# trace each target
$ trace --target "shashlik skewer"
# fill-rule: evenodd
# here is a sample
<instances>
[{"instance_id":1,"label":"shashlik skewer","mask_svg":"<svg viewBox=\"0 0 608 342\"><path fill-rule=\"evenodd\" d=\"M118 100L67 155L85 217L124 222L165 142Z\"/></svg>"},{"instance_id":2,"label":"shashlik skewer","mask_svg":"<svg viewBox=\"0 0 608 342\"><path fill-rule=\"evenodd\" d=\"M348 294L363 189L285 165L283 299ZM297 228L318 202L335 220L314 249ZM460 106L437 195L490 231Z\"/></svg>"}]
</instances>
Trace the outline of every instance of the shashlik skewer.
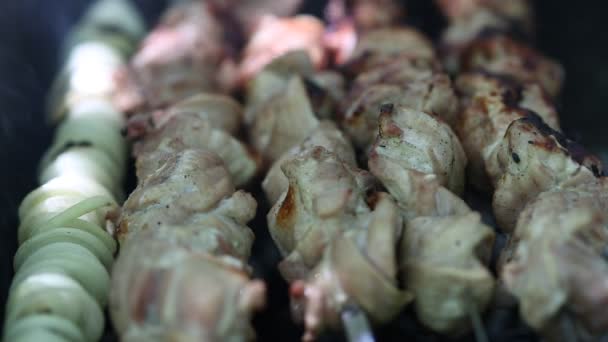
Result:
<instances>
[{"instance_id":1,"label":"shashlik skewer","mask_svg":"<svg viewBox=\"0 0 608 342\"><path fill-rule=\"evenodd\" d=\"M400 273L406 289L413 293L416 313L421 322L436 332L455 335L465 332L471 328L471 307L478 312L483 312L489 303L494 290L494 279L487 267L494 239L493 231L481 222L480 214L473 212L458 195L463 189L466 158L457 138L448 125L432 115L402 106L385 105L380 118L379 134L369 154L369 169L388 190L398 203L405 225L404 235L401 240Z\"/></svg>"},{"instance_id":2,"label":"shashlik skewer","mask_svg":"<svg viewBox=\"0 0 608 342\"><path fill-rule=\"evenodd\" d=\"M263 187L271 203L276 202L289 186L289 179L282 174L281 165L300 153L308 153L313 149L325 147L332 151L344 153L343 158L354 171L355 160L354 151L345 137L331 122L319 120L315 115L322 117L334 114L326 110L335 104L335 92L328 91L328 86L342 82L332 74L315 72L310 58L314 58L314 51L306 44L299 46L283 46L279 44L279 49L283 54L268 63L248 84L246 121L249 125L249 132L254 146L268 164L274 162L263 183ZM290 254L281 264L280 269L284 277L289 281L304 277L308 271L298 250L289 251L296 242L288 236L292 228L282 231L271 229L271 234L284 255ZM358 319L352 320L346 314L344 323L348 331L365 330L353 334L353 338L372 335L365 323L366 319L359 308L349 303L349 312L354 312ZM308 332L303 338L312 339L327 322L323 322L326 313L316 312L301 318L307 321ZM323 247L317 238L299 245L304 253L323 253ZM331 318L336 325L340 320L343 307L342 303L331 310ZM262 26L254 35L266 36L272 32L272 27ZM281 20L283 24L277 23L276 27L290 27L290 21L302 20L296 17ZM321 96L322 100L311 104L308 93ZM306 41L298 38L299 31L294 29L287 33L295 36L294 41ZM342 164L342 159L331 153L337 165ZM320 39L307 42L313 46L320 44ZM311 268L315 266L316 260L308 260ZM319 298L318 304L324 305L327 300ZM315 256L308 257L319 260L319 255ZM296 281L293 285L297 288L300 283ZM269 40L265 44L275 44ZM313 239L320 234L312 234ZM270 51L277 51L277 48L271 48ZM328 159L322 164L329 164ZM253 40L258 43L262 40Z\"/></svg>"},{"instance_id":3,"label":"shashlik skewer","mask_svg":"<svg viewBox=\"0 0 608 342\"><path fill-rule=\"evenodd\" d=\"M19 247L14 260L15 274L6 308L7 312L3 339L7 341L96 341L102 336L104 325L103 308L107 302L107 292L109 288L109 272L117 246L112 237L111 217L121 199L121 185L125 169L126 143L120 135L122 115L113 108L109 101L112 73L119 67L141 30L141 19L127 3L119 0L103 0L96 3L71 35L67 49L68 58L49 98L49 116L55 120L63 119L60 123L52 145L41 163L40 178L41 186L27 195L19 208L20 225L18 229ZM82 81L92 77L97 81L93 87ZM119 13L118 18L107 13ZM108 32L107 27L117 28Z\"/></svg>"},{"instance_id":4,"label":"shashlik skewer","mask_svg":"<svg viewBox=\"0 0 608 342\"><path fill-rule=\"evenodd\" d=\"M199 93L205 90L216 91L240 80L238 75L226 84L221 78L220 64L230 63L222 52L231 49L222 39L225 35L221 26L201 22L200 18L212 18L216 14L213 3L194 2L179 5L166 15L165 20L146 42L133 61L134 68L127 79L126 91L135 90L135 99L128 130L130 136L138 139L134 147L139 185L124 204L117 231L122 250L114 271L111 305L112 318L121 337L128 340L147 338L160 339L247 340L254 336L250 322L253 312L265 305L265 286L260 280L250 280L250 269L247 263L254 234L245 224L255 215L256 201L242 190L235 191L235 186L245 184L256 172L257 162L234 136L243 118L241 107L225 96ZM125 100L118 93L117 101Z\"/></svg>"},{"instance_id":5,"label":"shashlik skewer","mask_svg":"<svg viewBox=\"0 0 608 342\"><path fill-rule=\"evenodd\" d=\"M499 272L506 289L519 300L521 314L525 321L549 340L588 339L608 332L608 326L600 313L608 295L608 291L605 285L608 274L608 265L605 258L606 230L604 183L601 164L597 158L588 154L581 146L569 140L557 131L557 116L542 90L555 97L561 86L562 73L558 66L538 56L528 48L499 33L494 37L468 42L469 46L460 63L465 72L457 83L469 88L467 95L473 94L471 102L466 100L462 118L465 122L486 121L494 124L472 126L483 136L482 153L471 155L486 173L494 189L493 204L496 217L502 229L511 234L507 248L502 252ZM467 67L489 70L492 74L476 75L467 71ZM500 81L506 77L513 86L507 87ZM473 130L464 128L460 135L468 134ZM492 92L484 85L494 83ZM542 91L531 91L535 87Z\"/></svg>"},{"instance_id":6,"label":"shashlik skewer","mask_svg":"<svg viewBox=\"0 0 608 342\"><path fill-rule=\"evenodd\" d=\"M457 195L463 191L465 158L460 142L450 127L457 123L458 100L447 75L443 73L433 48L429 41L415 30L404 28L372 30L361 37L360 45L355 49L352 62L346 64L346 70L356 77L349 93L350 106L341 122L360 148L369 153L369 168L396 200L404 217L406 229L401 244L402 250L411 251L399 260L406 289L413 293L417 313L422 322L433 330L441 333L458 334L470 328L471 310L483 311L488 304L494 289L494 280L487 267L494 235ZM455 284L450 291L442 291L439 284ZM467 274L457 262L474 266ZM444 254L452 257L443 258L433 254ZM378 135L377 121L381 130ZM424 244L426 233L429 240Z\"/></svg>"},{"instance_id":7,"label":"shashlik skewer","mask_svg":"<svg viewBox=\"0 0 608 342\"><path fill-rule=\"evenodd\" d=\"M306 339L312 339L324 325L337 325L340 313L352 299L375 321L384 322L393 317L408 300L409 295L403 294L402 300L398 300L395 305L378 304L384 302L377 296L360 302L366 287L364 283L376 278L375 272L382 273L387 261L395 264L395 255L388 252L383 257L384 264L376 265L380 269L359 266L359 270L368 269L366 280L358 281L347 276L345 270L352 266L345 263L342 255L351 253L344 243L337 243L342 247L332 247L335 241L348 240L349 230L343 231L341 225L348 221L348 210L347 199L358 193L352 185L341 185L346 188L343 202L336 188L345 176L339 176L343 167L352 168L337 156L325 150L323 146L332 150L344 145L338 138L341 134L333 133L334 127L319 125L306 102L306 95L301 86L299 92L282 91L280 101L305 104L300 106L278 107L286 110L279 112L270 107L259 106L254 114L258 116L283 116L285 123L293 122L300 115L310 118L308 128L298 131L298 135L283 135L281 150L266 157L276 161L264 182L264 187L270 200L278 200L268 216L270 230L275 241L286 258L280 265L281 272L287 280L292 281L292 295L294 303L303 302L304 320L307 327ZM371 46L353 66L371 68L383 65L386 60L422 50L401 50L386 39L392 32L407 42L406 47L410 47L421 41L414 33L406 30L386 30L373 33L384 40L373 38L365 41ZM464 172L464 155L454 134L444 123L449 133L445 142L451 147L455 140L459 152L456 165L449 165L455 159L448 156L440 156L447 170L437 172L452 179L451 184L462 192ZM469 247L475 249L479 244L486 246L480 256L474 253L462 257L487 259L492 241L492 231L479 223L479 215L472 215L459 226L464 228L471 227L471 222L478 222L472 226L478 232L479 240L473 241ZM493 278L483 265L479 264L483 281L479 282L480 295L474 299L482 310L487 303L493 288ZM469 280L465 280L460 292L453 296L464 302L454 320L468 320L470 296L468 292L464 295ZM382 72L360 80L359 90L366 85L382 85ZM454 195L446 195L447 201L463 211L471 211ZM400 293L394 278L392 285L384 287L384 296ZM424 55L410 64L414 67L420 64L421 73L428 72L423 66L430 63L424 60ZM300 141L307 132L312 132L304 142L285 154L285 150L295 142ZM272 126L274 135L279 136L287 129L262 123L266 129ZM408 79L400 80L396 77L404 86L427 88ZM423 131L420 135L432 141L434 133ZM454 102L456 97L449 86L445 92ZM378 54L366 60L373 48L379 50ZM255 87L263 83L254 79L252 94L256 93ZM400 238L393 233L392 243L395 247ZM352 153L342 147L348 161ZM434 57L432 47L428 44L428 55ZM441 324L451 325L449 316ZM392 74L388 71L381 70L389 79ZM449 326L436 328L449 330L454 328ZM430 166L439 160L431 158ZM365 249L359 252L366 254L371 252ZM452 166L461 171L453 173ZM360 227L364 231L373 227ZM417 101L417 96L412 96L412 101ZM398 215L393 203L393 213ZM448 86L450 79L444 76ZM351 255L350 260L359 260ZM280 167L285 175L279 174ZM317 224L322 227L315 230ZM316 195L317 186L320 192ZM336 224L337 228L329 229ZM325 209L330 210L324 214ZM264 103L264 99L258 101Z\"/></svg>"}]
</instances>

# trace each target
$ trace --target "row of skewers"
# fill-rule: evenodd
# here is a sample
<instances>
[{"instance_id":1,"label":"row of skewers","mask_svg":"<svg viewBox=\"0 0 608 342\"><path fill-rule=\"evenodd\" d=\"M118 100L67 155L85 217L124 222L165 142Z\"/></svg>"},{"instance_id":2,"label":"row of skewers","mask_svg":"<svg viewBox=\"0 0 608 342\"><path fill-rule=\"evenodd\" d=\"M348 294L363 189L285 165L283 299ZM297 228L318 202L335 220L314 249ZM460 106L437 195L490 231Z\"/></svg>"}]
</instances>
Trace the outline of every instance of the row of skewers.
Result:
<instances>
[{"instance_id":1,"label":"row of skewers","mask_svg":"<svg viewBox=\"0 0 608 342\"><path fill-rule=\"evenodd\" d=\"M109 313L122 340L246 340L255 336L249 320L263 307L267 293L263 281L250 278L251 268L247 263L254 237L247 224L256 213L256 200L241 188L262 172L264 193L272 208L267 216L268 228L284 259L278 267L288 283L294 316L305 324L304 340L314 340L326 327L344 327L352 340L370 338L366 320L378 325L390 322L411 302L420 322L434 332L457 336L476 328L478 339L483 339L478 316L492 306L518 303L523 320L549 340L586 339L604 334L608 328L602 313L607 281L604 180L601 163L559 132L559 121L552 101L558 96L563 76L560 66L514 38L513 32L529 36L533 28L529 1L436 1L450 22L437 49L416 29L399 25L404 12L397 1L353 1L330 1L326 11L329 27L315 17L294 14L299 2L260 1L257 6L216 1L179 2L173 5L126 66L118 72L112 102L129 117L126 132L133 144L138 184L114 222L121 251L112 273ZM502 252L495 272L489 264L496 233L461 199L467 180L475 189L492 195L493 211L500 229L509 235L508 245ZM228 96L239 89L244 89L244 107ZM119 186L113 183L110 190L119 194ZM70 152L83 146L69 146Z\"/></svg>"}]
</instances>

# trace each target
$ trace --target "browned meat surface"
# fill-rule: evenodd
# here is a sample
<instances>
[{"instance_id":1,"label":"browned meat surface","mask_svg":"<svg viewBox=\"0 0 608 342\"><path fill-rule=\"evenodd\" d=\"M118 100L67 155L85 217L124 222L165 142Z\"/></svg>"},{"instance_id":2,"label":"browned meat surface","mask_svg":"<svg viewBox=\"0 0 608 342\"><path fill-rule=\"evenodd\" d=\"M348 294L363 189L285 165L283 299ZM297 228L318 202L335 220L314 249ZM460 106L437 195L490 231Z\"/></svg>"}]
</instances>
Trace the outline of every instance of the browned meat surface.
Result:
<instances>
[{"instance_id":1,"label":"browned meat surface","mask_svg":"<svg viewBox=\"0 0 608 342\"><path fill-rule=\"evenodd\" d=\"M163 155L168 157L186 148L205 149L214 152L222 158L236 185L242 185L248 182L254 175L257 169L256 161L243 144L223 128L236 130L242 118L242 110L239 105L228 98L220 95L211 95L201 94L169 108L165 113L161 113L154 122L158 122L153 130L149 130L143 140L136 142L133 152L137 158L136 169L138 179L143 180L150 174L156 171L165 161Z\"/></svg>"}]
</instances>

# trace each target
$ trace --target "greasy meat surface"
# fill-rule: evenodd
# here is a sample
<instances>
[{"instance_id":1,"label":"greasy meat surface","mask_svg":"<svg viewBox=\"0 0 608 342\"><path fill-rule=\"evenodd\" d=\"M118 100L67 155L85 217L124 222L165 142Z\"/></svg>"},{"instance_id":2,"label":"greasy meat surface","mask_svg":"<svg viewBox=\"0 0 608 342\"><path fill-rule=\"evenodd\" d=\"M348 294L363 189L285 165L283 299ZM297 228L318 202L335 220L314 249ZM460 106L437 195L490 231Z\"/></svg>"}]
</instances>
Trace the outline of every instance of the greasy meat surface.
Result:
<instances>
[{"instance_id":1,"label":"greasy meat surface","mask_svg":"<svg viewBox=\"0 0 608 342\"><path fill-rule=\"evenodd\" d=\"M266 16L260 21L248 42L243 52L243 56L239 68L241 81L246 82L259 72L274 59L291 51L298 50L305 50L308 54L315 68L318 69L324 65L326 59L323 41L324 26L322 22L314 17L305 15L301 15L289 18L279 18L271 16Z\"/></svg>"},{"instance_id":2,"label":"greasy meat surface","mask_svg":"<svg viewBox=\"0 0 608 342\"><path fill-rule=\"evenodd\" d=\"M304 151L312 148L316 146L320 146L333 153L343 162L355 168L356 164L355 152L350 142L346 137L336 126L332 121L322 121L318 126L302 143L291 149L273 164L263 181L262 187L268 199L269 203L276 203L281 195L288 189L289 183L281 169L283 162Z\"/></svg>"},{"instance_id":3,"label":"greasy meat surface","mask_svg":"<svg viewBox=\"0 0 608 342\"><path fill-rule=\"evenodd\" d=\"M531 112L537 113L547 124L555 129L559 129L558 116L551 102L539 86L533 83L525 83L520 85L512 79L483 72L474 72L460 75L455 83L458 92L462 95L460 121L456 127L456 131L461 141L469 161L468 172L469 182L479 190L489 190L502 174L496 159L497 147L502 140L508 127L513 121L526 116Z\"/></svg>"},{"instance_id":4,"label":"greasy meat surface","mask_svg":"<svg viewBox=\"0 0 608 342\"><path fill-rule=\"evenodd\" d=\"M371 319L380 323L390 320L411 297L408 293L399 289L396 278L397 270L396 248L401 235L402 221L396 206L387 194L376 194L375 201L370 205L367 200L367 192L371 190L374 183L370 174L346 164L334 154L322 147L316 146L303 151L282 163L282 169L289 182L288 187L268 215L269 230L285 258L280 265L281 272L292 285L291 289L292 303L304 320L307 330L304 340L312 340L325 325L338 325L340 312L348 303L353 302L363 309Z\"/></svg>"},{"instance_id":5,"label":"greasy meat surface","mask_svg":"<svg viewBox=\"0 0 608 342\"><path fill-rule=\"evenodd\" d=\"M114 272L111 306L112 317L122 337L128 339L162 339L181 338L214 341L251 337L252 330L249 324L251 313L264 304L264 286L258 281L249 281L246 263L253 239L253 233L245 224L255 216L256 203L252 196L242 191L235 191L230 174L219 157L210 151L188 149L172 155L153 173L143 180L125 202L119 222L118 235L121 242L121 253Z\"/></svg>"},{"instance_id":6,"label":"greasy meat surface","mask_svg":"<svg viewBox=\"0 0 608 342\"><path fill-rule=\"evenodd\" d=\"M567 139L560 133L551 129L538 117L532 115L512 122L496 148L495 158L491 163L498 169L492 173L501 175L497 181L493 201L494 211L498 225L505 231L510 232L514 229L515 223L524 207L540 193L548 190L566 186L570 184L593 180L602 173L603 168L599 159L585 151L583 147L574 142Z\"/></svg>"},{"instance_id":7,"label":"greasy meat surface","mask_svg":"<svg viewBox=\"0 0 608 342\"><path fill-rule=\"evenodd\" d=\"M414 295L415 308L420 321L435 331L451 334L458 334L470 329L469 313L472 305L475 310L483 311L489 303L494 287L494 279L486 267L494 238L493 230L481 223L480 214L474 213L453 191L462 192L464 184L464 169L466 162L463 150L451 129L432 115L406 108L387 105L380 119L379 134L371 150L368 163L370 170L383 184L397 201L400 208L400 214L405 220L406 228L401 244L401 252L399 260L401 276L407 289Z\"/></svg>"},{"instance_id":8,"label":"greasy meat surface","mask_svg":"<svg viewBox=\"0 0 608 342\"><path fill-rule=\"evenodd\" d=\"M217 71L222 65L233 63L228 55L230 44L225 42L225 33L220 21L211 11L208 5L201 1L192 1L173 6L162 19L160 24L148 35L131 61L130 67L117 75L119 88L115 96L115 102L121 110L129 113L148 108L156 109L202 91L216 90L220 85Z\"/></svg>"},{"instance_id":9,"label":"greasy meat surface","mask_svg":"<svg viewBox=\"0 0 608 342\"><path fill-rule=\"evenodd\" d=\"M458 141L447 125L443 124L430 114L414 111L402 106L398 107L387 105L380 119L379 133L370 151L368 165L370 170L382 183L401 206L402 214L407 220L422 216L447 216L465 214L471 211L464 201L446 187L449 186L457 192L462 192L464 184L464 170L466 159ZM412 125L416 119L419 125Z\"/></svg>"},{"instance_id":10,"label":"greasy meat surface","mask_svg":"<svg viewBox=\"0 0 608 342\"><path fill-rule=\"evenodd\" d=\"M554 334L563 330L560 326L564 312L568 312L565 317L576 326L581 326L586 333L597 334L605 333L608 328L608 321L603 313L608 303L608 263L606 259L606 246L608 242L608 219L606 212L608 205L605 178L578 186L544 192L528 205L519 218L515 231L502 257L501 276L508 290L517 297L520 303L520 312L527 323L537 330Z\"/></svg>"}]
</instances>

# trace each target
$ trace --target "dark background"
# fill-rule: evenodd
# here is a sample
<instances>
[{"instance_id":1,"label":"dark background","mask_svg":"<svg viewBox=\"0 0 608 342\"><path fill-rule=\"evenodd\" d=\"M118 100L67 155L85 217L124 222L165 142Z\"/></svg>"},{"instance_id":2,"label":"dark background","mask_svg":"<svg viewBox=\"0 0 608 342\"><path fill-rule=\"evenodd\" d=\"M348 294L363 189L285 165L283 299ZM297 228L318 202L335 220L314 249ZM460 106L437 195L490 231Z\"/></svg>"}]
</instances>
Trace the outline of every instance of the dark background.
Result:
<instances>
[{"instance_id":1,"label":"dark background","mask_svg":"<svg viewBox=\"0 0 608 342\"><path fill-rule=\"evenodd\" d=\"M7 291L12 273L12 259L16 246L17 208L22 198L36 186L37 163L45 149L49 146L52 128L46 125L43 116L44 96L59 65L59 49L66 33L90 2L82 0L0 0L0 304L0 322L3 317ZM560 101L562 124L567 134L583 143L606 160L608 156L608 141L604 134L606 122L608 93L608 20L602 1L537 0L537 29L536 44L545 53L559 60L566 68L567 82ZM411 0L407 2L411 22L436 38L443 21L434 10L430 0ZM289 325L286 309L258 319L257 324L265 332L261 339L292 339L299 333ZM149 24L153 23L166 4L163 0L133 0L144 13ZM258 243L253 256L276 257L275 252ZM302 12L318 13L323 1L308 1ZM270 288L276 292L285 290L281 283ZM278 280L277 272L269 271L268 277ZM404 329L389 328L394 333ZM282 301L284 297L275 297L274 301ZM509 340L522 340L513 335ZM255 233L265 236L259 229Z\"/></svg>"}]
</instances>

